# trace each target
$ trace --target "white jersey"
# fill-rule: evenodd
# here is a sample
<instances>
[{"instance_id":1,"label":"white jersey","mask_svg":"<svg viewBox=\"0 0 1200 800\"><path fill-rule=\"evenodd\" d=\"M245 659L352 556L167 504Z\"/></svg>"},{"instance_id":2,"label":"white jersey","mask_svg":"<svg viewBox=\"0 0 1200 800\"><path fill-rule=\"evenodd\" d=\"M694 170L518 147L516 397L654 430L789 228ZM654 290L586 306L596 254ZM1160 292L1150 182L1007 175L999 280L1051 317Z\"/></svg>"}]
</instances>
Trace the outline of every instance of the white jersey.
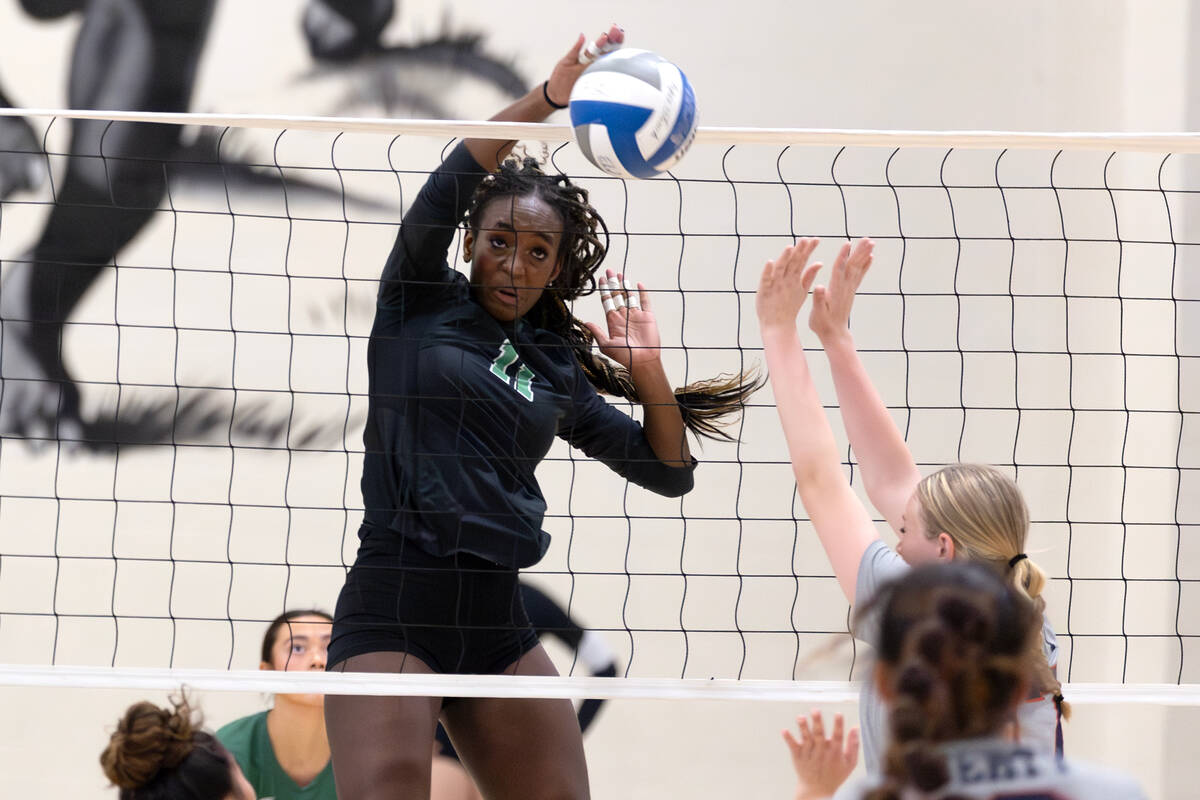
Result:
<instances>
[{"instance_id":1,"label":"white jersey","mask_svg":"<svg viewBox=\"0 0 1200 800\"><path fill-rule=\"evenodd\" d=\"M1132 777L1114 770L1058 759L1039 748L992 738L955 742L944 747L950 780L944 787L929 795L913 790L903 794L904 800L933 800L951 796L974 800L1146 800L1146 795ZM834 800L858 800L878 785L878 776L869 776L845 783L834 796Z\"/></svg>"},{"instance_id":2,"label":"white jersey","mask_svg":"<svg viewBox=\"0 0 1200 800\"><path fill-rule=\"evenodd\" d=\"M875 597L880 587L903 576L910 568L900 555L878 539L870 545L862 556L856 581L856 608L862 608ZM864 681L860 692L859 715L865 767L870 774L880 770L880 760L888 738L886 709L873 681L869 679ZM1052 754L1056 751L1058 720L1057 710L1050 695L1024 702L1017 711L1020 741ZM1052 669L1057 663L1057 638L1049 623L1043 620L1043 651ZM856 621L855 637L873 646L877 643L878 634L874 618Z\"/></svg>"}]
</instances>

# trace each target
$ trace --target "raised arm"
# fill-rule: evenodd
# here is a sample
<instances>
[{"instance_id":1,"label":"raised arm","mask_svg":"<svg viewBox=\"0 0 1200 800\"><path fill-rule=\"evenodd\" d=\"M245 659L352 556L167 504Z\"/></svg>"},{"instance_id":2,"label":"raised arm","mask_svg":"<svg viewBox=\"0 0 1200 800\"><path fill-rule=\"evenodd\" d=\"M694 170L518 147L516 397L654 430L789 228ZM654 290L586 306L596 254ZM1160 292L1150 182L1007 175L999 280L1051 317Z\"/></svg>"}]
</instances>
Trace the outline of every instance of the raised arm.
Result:
<instances>
[{"instance_id":1,"label":"raised arm","mask_svg":"<svg viewBox=\"0 0 1200 800\"><path fill-rule=\"evenodd\" d=\"M819 240L802 239L796 246L786 248L778 259L766 263L755 299L769 375L793 467L800 497L826 552L845 596L854 604L858 567L868 546L878 538L870 516L850 486L842 468L839 451L815 387L796 328L796 319L821 264L805 265ZM838 259L870 260L873 245L865 240L858 243L852 253L847 243Z\"/></svg>"},{"instance_id":2,"label":"raised arm","mask_svg":"<svg viewBox=\"0 0 1200 800\"><path fill-rule=\"evenodd\" d=\"M580 34L571 48L555 65L548 80L543 84L537 85L524 96L492 117L490 121L521 122L542 122L555 110L566 106L575 83L592 60L586 57L581 64L580 55L586 37ZM468 139L464 142L478 164L489 170L497 168L515 145L516 140ZM618 48L624 43L624 31L616 24L596 39L593 49L602 54Z\"/></svg>"},{"instance_id":3,"label":"raised arm","mask_svg":"<svg viewBox=\"0 0 1200 800\"><path fill-rule=\"evenodd\" d=\"M849 325L849 316L856 292L870 265L871 259L838 258L833 267L829 287L815 286L809 325L821 341L828 358L843 419L850 443L860 467L867 496L895 531L899 531L905 507L921 478L905 440L872 382L859 356Z\"/></svg>"},{"instance_id":4,"label":"raised arm","mask_svg":"<svg viewBox=\"0 0 1200 800\"><path fill-rule=\"evenodd\" d=\"M445 257L458 225L469 205L475 189L488 171L495 169L511 152L516 140L466 139L448 155L444 163L433 172L405 215L381 279L379 300L385 304L398 304L402 301L404 281L427 282L445 281ZM550 78L492 117L492 121L523 122L542 122L557 108L548 101L564 106L576 81L587 65L578 59L585 38L581 34L567 53L553 68ZM624 31L615 25L596 40L593 49L606 52L619 47L624 39Z\"/></svg>"}]
</instances>

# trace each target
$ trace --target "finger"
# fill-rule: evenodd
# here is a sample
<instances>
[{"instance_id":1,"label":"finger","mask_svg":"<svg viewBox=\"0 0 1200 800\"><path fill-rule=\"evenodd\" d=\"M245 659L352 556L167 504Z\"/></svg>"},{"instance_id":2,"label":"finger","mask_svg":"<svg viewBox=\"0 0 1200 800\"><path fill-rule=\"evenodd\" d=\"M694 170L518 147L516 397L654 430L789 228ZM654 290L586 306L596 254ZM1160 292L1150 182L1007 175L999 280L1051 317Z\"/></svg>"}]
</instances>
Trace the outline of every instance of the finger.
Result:
<instances>
[{"instance_id":1,"label":"finger","mask_svg":"<svg viewBox=\"0 0 1200 800\"><path fill-rule=\"evenodd\" d=\"M806 717L802 716L798 718L798 727L800 734L800 743L806 748L812 747L813 739L812 733L809 727L809 723Z\"/></svg>"},{"instance_id":2,"label":"finger","mask_svg":"<svg viewBox=\"0 0 1200 800\"><path fill-rule=\"evenodd\" d=\"M760 280L757 288L756 293L764 297L768 295L774 290L775 282L775 261L768 260L764 265L763 269L760 275Z\"/></svg>"},{"instance_id":3,"label":"finger","mask_svg":"<svg viewBox=\"0 0 1200 800\"><path fill-rule=\"evenodd\" d=\"M629 309L643 309L642 297L644 291L639 283L635 289L635 285L626 279L623 283Z\"/></svg>"},{"instance_id":4,"label":"finger","mask_svg":"<svg viewBox=\"0 0 1200 800\"><path fill-rule=\"evenodd\" d=\"M842 714L836 713L834 718L831 736L831 739L836 742L841 742L844 734L844 720Z\"/></svg>"},{"instance_id":5,"label":"finger","mask_svg":"<svg viewBox=\"0 0 1200 800\"><path fill-rule=\"evenodd\" d=\"M584 34L580 33L577 37L575 43L570 49L564 58L564 60L570 63L576 63L581 61L581 52L586 38Z\"/></svg>"},{"instance_id":6,"label":"finger","mask_svg":"<svg viewBox=\"0 0 1200 800\"><path fill-rule=\"evenodd\" d=\"M852 767L857 763L859 746L859 729L856 727L851 729L847 735L843 753L848 764Z\"/></svg>"},{"instance_id":7,"label":"finger","mask_svg":"<svg viewBox=\"0 0 1200 800\"><path fill-rule=\"evenodd\" d=\"M852 246L850 242L845 242L841 247L834 263L833 270L838 273L843 270L851 254Z\"/></svg>"},{"instance_id":8,"label":"finger","mask_svg":"<svg viewBox=\"0 0 1200 800\"><path fill-rule=\"evenodd\" d=\"M611 292L608 286L607 279L602 278L597 281L602 307L605 313L615 311L615 304L612 298Z\"/></svg>"},{"instance_id":9,"label":"finger","mask_svg":"<svg viewBox=\"0 0 1200 800\"><path fill-rule=\"evenodd\" d=\"M823 266L822 262L816 262L806 267L801 276L801 287L806 294L815 280L818 273Z\"/></svg>"},{"instance_id":10,"label":"finger","mask_svg":"<svg viewBox=\"0 0 1200 800\"><path fill-rule=\"evenodd\" d=\"M813 735L819 740L825 740L824 724L820 710L814 710L811 715L812 719Z\"/></svg>"},{"instance_id":11,"label":"finger","mask_svg":"<svg viewBox=\"0 0 1200 800\"><path fill-rule=\"evenodd\" d=\"M595 323L588 322L584 325L591 333L598 346L602 349L608 347L611 342L607 334Z\"/></svg>"},{"instance_id":12,"label":"finger","mask_svg":"<svg viewBox=\"0 0 1200 800\"><path fill-rule=\"evenodd\" d=\"M624 44L625 36L625 32L623 28L614 22L608 31L609 51L617 49Z\"/></svg>"},{"instance_id":13,"label":"finger","mask_svg":"<svg viewBox=\"0 0 1200 800\"><path fill-rule=\"evenodd\" d=\"M794 759L801 755L801 748L800 744L792 734L790 731L785 729L782 733L784 739Z\"/></svg>"},{"instance_id":14,"label":"finger","mask_svg":"<svg viewBox=\"0 0 1200 800\"><path fill-rule=\"evenodd\" d=\"M620 311L626 308L627 303L621 285L620 277L611 275L607 279L608 287L616 310Z\"/></svg>"},{"instance_id":15,"label":"finger","mask_svg":"<svg viewBox=\"0 0 1200 800\"><path fill-rule=\"evenodd\" d=\"M603 55L620 47L624 39L623 32L619 27L614 25L609 31L602 34L596 39L588 43L578 57L579 63L589 65ZM614 27L621 41L614 41L612 35Z\"/></svg>"},{"instance_id":16,"label":"finger","mask_svg":"<svg viewBox=\"0 0 1200 800\"><path fill-rule=\"evenodd\" d=\"M636 283L637 293L637 298L640 303L640 307L647 312L652 312L652 307L651 294L642 282ZM633 299L632 294L630 299Z\"/></svg>"},{"instance_id":17,"label":"finger","mask_svg":"<svg viewBox=\"0 0 1200 800\"><path fill-rule=\"evenodd\" d=\"M874 242L868 238L864 238L855 243L850 259L857 271L864 272L870 264L873 258Z\"/></svg>"},{"instance_id":18,"label":"finger","mask_svg":"<svg viewBox=\"0 0 1200 800\"><path fill-rule=\"evenodd\" d=\"M791 250L788 260L788 267L793 270L805 270L807 262L819 244L819 239L813 238L802 238Z\"/></svg>"},{"instance_id":19,"label":"finger","mask_svg":"<svg viewBox=\"0 0 1200 800\"><path fill-rule=\"evenodd\" d=\"M810 257L820 243L820 239L815 237L806 237L799 240L795 248L797 256L801 263L805 263Z\"/></svg>"}]
</instances>

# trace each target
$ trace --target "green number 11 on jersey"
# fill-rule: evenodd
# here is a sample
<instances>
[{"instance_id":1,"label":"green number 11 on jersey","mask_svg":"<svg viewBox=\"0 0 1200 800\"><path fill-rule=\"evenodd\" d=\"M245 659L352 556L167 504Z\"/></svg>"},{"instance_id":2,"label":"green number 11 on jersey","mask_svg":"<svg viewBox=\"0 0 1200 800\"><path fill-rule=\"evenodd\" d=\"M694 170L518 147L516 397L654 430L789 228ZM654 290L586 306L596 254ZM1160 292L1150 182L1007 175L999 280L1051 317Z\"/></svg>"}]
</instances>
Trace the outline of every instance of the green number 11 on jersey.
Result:
<instances>
[{"instance_id":1,"label":"green number 11 on jersey","mask_svg":"<svg viewBox=\"0 0 1200 800\"><path fill-rule=\"evenodd\" d=\"M507 338L500 346L500 352L490 365L490 372L498 378L511 386L526 400L532 402L534 398L532 387L534 373L523 363L517 364L520 356ZM509 370L515 363L518 367L515 377L509 375Z\"/></svg>"}]
</instances>

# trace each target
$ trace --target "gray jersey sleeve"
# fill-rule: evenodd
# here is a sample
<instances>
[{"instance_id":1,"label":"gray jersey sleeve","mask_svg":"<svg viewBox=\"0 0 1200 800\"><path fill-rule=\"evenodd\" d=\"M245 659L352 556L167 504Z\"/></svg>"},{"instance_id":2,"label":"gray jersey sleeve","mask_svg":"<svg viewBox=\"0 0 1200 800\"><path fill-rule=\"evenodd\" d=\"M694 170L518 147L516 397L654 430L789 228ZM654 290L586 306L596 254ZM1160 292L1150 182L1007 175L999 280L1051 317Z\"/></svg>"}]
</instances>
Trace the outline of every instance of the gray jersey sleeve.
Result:
<instances>
[{"instance_id":1,"label":"gray jersey sleeve","mask_svg":"<svg viewBox=\"0 0 1200 800\"><path fill-rule=\"evenodd\" d=\"M881 587L903 576L910 568L900 555L880 539L868 546L860 562L856 583L856 613L870 604ZM869 773L877 773L887 738L887 714L883 701L876 690L873 681L869 675L861 685L859 703L860 731L865 766ZM855 615L854 636L875 648L878 639L877 628L878 614L859 616Z\"/></svg>"}]
</instances>

